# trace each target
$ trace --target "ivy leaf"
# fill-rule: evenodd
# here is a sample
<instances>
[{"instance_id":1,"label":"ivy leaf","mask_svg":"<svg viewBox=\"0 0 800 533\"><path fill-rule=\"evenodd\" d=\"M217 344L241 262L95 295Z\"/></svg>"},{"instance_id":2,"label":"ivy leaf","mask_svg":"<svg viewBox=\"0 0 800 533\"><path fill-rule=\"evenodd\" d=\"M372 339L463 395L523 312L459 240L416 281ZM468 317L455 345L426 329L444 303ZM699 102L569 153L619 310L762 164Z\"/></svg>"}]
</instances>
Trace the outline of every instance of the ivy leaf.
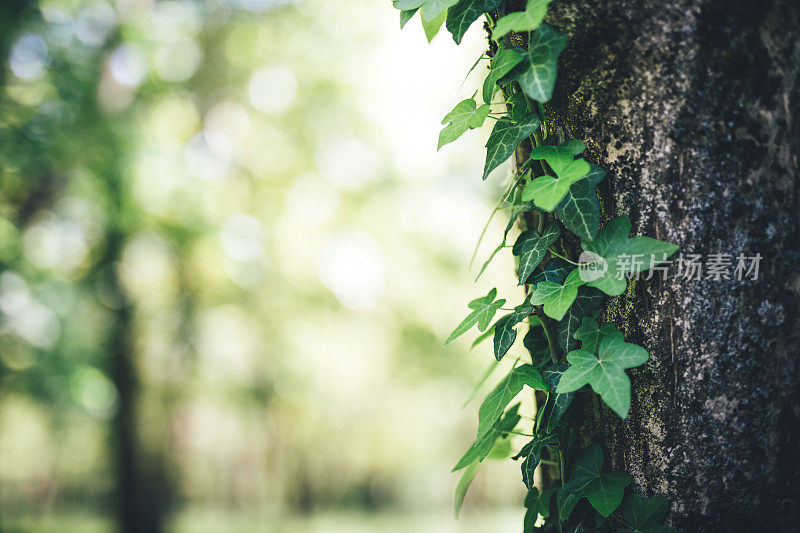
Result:
<instances>
[{"instance_id":1,"label":"ivy leaf","mask_svg":"<svg viewBox=\"0 0 800 533\"><path fill-rule=\"evenodd\" d=\"M526 284L533 285L535 290L535 285L542 281L549 281L563 283L569 273L574 267L561 258L555 257L549 260L543 270L536 272L536 271L526 280Z\"/></svg>"},{"instance_id":2,"label":"ivy leaf","mask_svg":"<svg viewBox=\"0 0 800 533\"><path fill-rule=\"evenodd\" d=\"M544 305L544 312L550 317L558 321L562 320L578 294L578 288L584 283L580 278L580 272L575 268L567 277L563 285L555 282L545 281L539 283L531 297L531 303L535 305Z\"/></svg>"},{"instance_id":3,"label":"ivy leaf","mask_svg":"<svg viewBox=\"0 0 800 533\"><path fill-rule=\"evenodd\" d=\"M497 82L514 68L518 64L523 60L523 53L515 49L509 49L500 44L497 51L490 64L490 71L484 82L482 92L483 101L488 104L491 103L496 87Z\"/></svg>"},{"instance_id":4,"label":"ivy leaf","mask_svg":"<svg viewBox=\"0 0 800 533\"><path fill-rule=\"evenodd\" d=\"M393 0L393 7L400 10L409 10L421 7L421 14L422 18L429 21L434 19L451 6L457 3L459 0Z\"/></svg>"},{"instance_id":5,"label":"ivy leaf","mask_svg":"<svg viewBox=\"0 0 800 533\"><path fill-rule=\"evenodd\" d=\"M486 434L477 438L455 466L452 471L454 472L463 468L474 462L482 462L489 454L494 446L497 439L507 434L514 429L521 418L518 412L520 404L518 403L506 411L502 418L497 419Z\"/></svg>"},{"instance_id":6,"label":"ivy leaf","mask_svg":"<svg viewBox=\"0 0 800 533\"><path fill-rule=\"evenodd\" d=\"M515 12L507 15L498 20L492 33L492 37L496 42L510 31L519 32L532 31L538 28L546 14L548 5L553 0L529 0L525 11L521 12Z\"/></svg>"},{"instance_id":7,"label":"ivy leaf","mask_svg":"<svg viewBox=\"0 0 800 533\"><path fill-rule=\"evenodd\" d=\"M523 484L531 491L534 487L534 476L535 470L541 459L541 452L547 444L556 444L558 440L557 435L537 435L527 444L520 451L513 459L516 460L520 458L525 458L521 466Z\"/></svg>"},{"instance_id":8,"label":"ivy leaf","mask_svg":"<svg viewBox=\"0 0 800 533\"><path fill-rule=\"evenodd\" d=\"M517 336L517 332L515 326L533 313L534 309L527 299L522 305L517 306L513 312L502 317L495 323L494 348L494 354L497 361L501 360L511 347Z\"/></svg>"},{"instance_id":9,"label":"ivy leaf","mask_svg":"<svg viewBox=\"0 0 800 533\"><path fill-rule=\"evenodd\" d=\"M525 364L515 368L505 377L499 383L493 391L488 394L478 411L479 420L477 440L489 432L506 407L521 391L525 384L535 390L549 390L538 370L529 364Z\"/></svg>"},{"instance_id":10,"label":"ivy leaf","mask_svg":"<svg viewBox=\"0 0 800 533\"><path fill-rule=\"evenodd\" d=\"M412 8L414 9L404 10L400 12L400 28L403 29L406 24L414 15L418 10L418 8Z\"/></svg>"},{"instance_id":11,"label":"ivy leaf","mask_svg":"<svg viewBox=\"0 0 800 533\"><path fill-rule=\"evenodd\" d=\"M549 517L550 505L553 496L557 489L553 488L544 490L540 493L537 488L534 487L527 495L524 502L524 507L533 511L538 515L545 517Z\"/></svg>"},{"instance_id":12,"label":"ivy leaf","mask_svg":"<svg viewBox=\"0 0 800 533\"><path fill-rule=\"evenodd\" d=\"M467 30L481 15L497 8L502 0L460 0L455 5L448 9L447 14L446 27L451 33L456 44L460 44L464 34Z\"/></svg>"},{"instance_id":13,"label":"ivy leaf","mask_svg":"<svg viewBox=\"0 0 800 533\"><path fill-rule=\"evenodd\" d=\"M539 264L547 253L548 247L554 243L560 235L560 229L557 222L551 222L543 231L541 235L535 230L531 229L523 232L518 238L512 248L512 254L519 257L519 263L517 271L518 275L519 285L523 285L534 270Z\"/></svg>"},{"instance_id":14,"label":"ivy leaf","mask_svg":"<svg viewBox=\"0 0 800 533\"><path fill-rule=\"evenodd\" d=\"M568 409L574 397L574 392L566 393L551 392L549 402L551 406L545 430L547 433L551 433ZM548 366L541 374L548 384L551 391L557 391L557 386L560 379L563 374L570 366L563 363Z\"/></svg>"},{"instance_id":15,"label":"ivy leaf","mask_svg":"<svg viewBox=\"0 0 800 533\"><path fill-rule=\"evenodd\" d=\"M571 185L566 195L553 211L567 228L583 240L590 241L595 238L598 228L600 213L599 202L595 188L605 176L605 170L596 165L590 164L590 170L584 179L579 180Z\"/></svg>"},{"instance_id":16,"label":"ivy leaf","mask_svg":"<svg viewBox=\"0 0 800 533\"><path fill-rule=\"evenodd\" d=\"M549 344L545 336L544 331L541 327L531 327L523 339L523 343L525 347L529 352L533 363L535 367L539 367L550 362L550 353Z\"/></svg>"},{"instance_id":17,"label":"ivy leaf","mask_svg":"<svg viewBox=\"0 0 800 533\"><path fill-rule=\"evenodd\" d=\"M602 449L598 445L594 444L581 451L570 471L569 479L558 492L557 499L560 520L566 520L581 497L587 497L592 505L602 516L607 517L617 508L622 501L625 487L632 482L632 476L624 472L602 472L604 460Z\"/></svg>"},{"instance_id":18,"label":"ivy leaf","mask_svg":"<svg viewBox=\"0 0 800 533\"><path fill-rule=\"evenodd\" d=\"M422 26L428 42L431 43L433 39L438 33L443 23L445 22L447 11L443 11L431 19L429 21L422 12L421 17Z\"/></svg>"},{"instance_id":19,"label":"ivy leaf","mask_svg":"<svg viewBox=\"0 0 800 533\"><path fill-rule=\"evenodd\" d=\"M593 317L582 317L582 324L574 333L573 337L581 342L581 349L593 353L597 353L601 341L606 337L615 337L624 338L622 333L618 330L614 324L609 322L605 323L601 328Z\"/></svg>"},{"instance_id":20,"label":"ivy leaf","mask_svg":"<svg viewBox=\"0 0 800 533\"><path fill-rule=\"evenodd\" d=\"M582 319L593 311L600 308L605 296L600 290L592 287L584 286L579 287L577 297L563 319L556 324L556 334L560 348L566 352L568 352L578 347L579 343L573 336L575 332L579 329Z\"/></svg>"},{"instance_id":21,"label":"ivy leaf","mask_svg":"<svg viewBox=\"0 0 800 533\"><path fill-rule=\"evenodd\" d=\"M526 98L524 94L520 92L515 92L507 99L507 103L513 106L509 114L512 121L519 121L530 113L530 109Z\"/></svg>"},{"instance_id":22,"label":"ivy leaf","mask_svg":"<svg viewBox=\"0 0 800 533\"><path fill-rule=\"evenodd\" d=\"M477 324L480 331L484 331L489 325L493 317L496 313L505 303L505 299L494 300L498 291L494 288L484 297L471 301L467 306L473 310L455 329L444 343L447 344L470 329L473 325Z\"/></svg>"},{"instance_id":23,"label":"ivy leaf","mask_svg":"<svg viewBox=\"0 0 800 533\"><path fill-rule=\"evenodd\" d=\"M515 209L511 214L508 222L503 234L503 238L500 244L495 249L484 263L475 279L476 282L486 269L492 260L506 245L506 241L508 234L513 227L517 219L521 213L531 211L532 207L528 204L523 204Z\"/></svg>"},{"instance_id":24,"label":"ivy leaf","mask_svg":"<svg viewBox=\"0 0 800 533\"><path fill-rule=\"evenodd\" d=\"M482 180L487 179L489 173L509 158L514 152L516 148L524 139L533 134L540 124L540 120L537 113L531 113L523 119L518 122L514 123L506 121L497 121L486 143L487 151L486 161Z\"/></svg>"},{"instance_id":25,"label":"ivy leaf","mask_svg":"<svg viewBox=\"0 0 800 533\"><path fill-rule=\"evenodd\" d=\"M537 207L547 211L552 211L564 200L572 185L586 177L591 169L590 164L583 159L574 159L575 145L563 145L561 146L544 146L533 149L531 153L531 159L544 159L553 170L558 177L545 175L532 180L525 188L522 195L522 201L528 201L533 200Z\"/></svg>"},{"instance_id":26,"label":"ivy leaf","mask_svg":"<svg viewBox=\"0 0 800 533\"><path fill-rule=\"evenodd\" d=\"M597 356L583 349L573 350L566 357L571 366L561 378L556 391L562 393L575 391L587 384L591 385L592 389L601 396L602 400L623 419L627 417L630 406L630 381L624 369L635 367L645 363L650 356L644 348L624 341L619 335L611 334L604 337L600 342Z\"/></svg>"},{"instance_id":27,"label":"ivy leaf","mask_svg":"<svg viewBox=\"0 0 800 533\"><path fill-rule=\"evenodd\" d=\"M618 507L622 501L624 493L624 488L632 482L633 478L628 472L607 472L600 475L584 489L583 493L592 505L602 516L607 517Z\"/></svg>"},{"instance_id":28,"label":"ivy leaf","mask_svg":"<svg viewBox=\"0 0 800 533\"><path fill-rule=\"evenodd\" d=\"M646 531L650 526L654 526L664 518L669 509L669 501L664 495L657 494L645 501L640 495L635 493L627 496L622 505L622 514L629 527L634 531Z\"/></svg>"},{"instance_id":29,"label":"ivy leaf","mask_svg":"<svg viewBox=\"0 0 800 533\"><path fill-rule=\"evenodd\" d=\"M505 77L511 80L517 81L524 92L533 99L543 104L551 99L557 72L557 58L567 43L568 35L559 33L546 24L541 24L531 36L528 51L524 53L523 60Z\"/></svg>"},{"instance_id":30,"label":"ivy leaf","mask_svg":"<svg viewBox=\"0 0 800 533\"><path fill-rule=\"evenodd\" d=\"M677 245L647 237L639 237L629 238L631 223L628 216L624 215L616 218L607 224L597 235L593 242L582 241L583 250L596 254L597 260L591 269L585 269L584 277L587 281L587 285L598 288L610 296L616 296L623 293L628 285L625 274L645 271L672 255L678 249ZM601 268L596 270L598 264Z\"/></svg>"},{"instance_id":31,"label":"ivy leaf","mask_svg":"<svg viewBox=\"0 0 800 533\"><path fill-rule=\"evenodd\" d=\"M458 103L442 120L442 124L447 124L441 131L439 137L437 150L446 144L454 141L469 129L474 129L482 126L490 110L490 106L485 104L478 107L475 101L471 97Z\"/></svg>"},{"instance_id":32,"label":"ivy leaf","mask_svg":"<svg viewBox=\"0 0 800 533\"><path fill-rule=\"evenodd\" d=\"M453 508L455 517L458 518L467 492L473 480L480 468L480 462L474 462L469 464L466 470L462 474L456 486L454 494Z\"/></svg>"}]
</instances>

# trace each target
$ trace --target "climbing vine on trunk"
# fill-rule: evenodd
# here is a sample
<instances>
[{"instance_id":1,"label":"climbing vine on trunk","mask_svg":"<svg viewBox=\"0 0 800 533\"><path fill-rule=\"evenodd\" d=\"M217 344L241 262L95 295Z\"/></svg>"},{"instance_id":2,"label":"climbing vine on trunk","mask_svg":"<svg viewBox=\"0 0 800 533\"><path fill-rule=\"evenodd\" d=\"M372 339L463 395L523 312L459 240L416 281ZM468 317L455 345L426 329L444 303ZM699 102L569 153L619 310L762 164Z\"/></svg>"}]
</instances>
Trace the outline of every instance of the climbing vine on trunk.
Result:
<instances>
[{"instance_id":1,"label":"climbing vine on trunk","mask_svg":"<svg viewBox=\"0 0 800 533\"><path fill-rule=\"evenodd\" d=\"M522 481L527 489L523 531L618 531L652 533L675 531L659 524L668 512L669 502L659 494L645 500L631 489L632 477L629 473L612 471L605 467L605 453L598 444L577 447L578 436L565 417L575 395L591 389L619 416L626 419L631 405L631 384L625 370L645 364L650 356L644 348L628 342L613 323L598 323L604 300L625 293L629 279L662 263L678 249L676 245L643 236L631 237L631 222L627 216L618 216L600 229L600 207L595 187L603 180L606 171L581 157L586 146L577 139L559 143L549 131L543 105L551 98L556 80L558 58L569 37L543 23L550 0L529 0L523 11L511 11L507 0L393 0L393 6L401 11L401 28L419 12L427 38L432 39L443 24L458 45L471 24L484 17L491 35L488 56L492 60L477 103L474 96L456 104L443 120L438 149L490 120L496 121L487 141L483 181L522 146L530 146L529 157L519 165L496 210L507 209L510 214L503 238L479 272L506 246L507 235L518 221L523 230L510 250L516 259L518 283L525 287L525 300L509 309L495 289L467 304L471 311L447 339L446 343L476 327L481 333L476 343L493 336L494 360L482 383L514 345L520 327L528 328L522 341L527 355L518 357L510 370L480 404L476 439L453 469L464 471L456 489L455 506L457 514L472 479L486 458L521 460ZM526 387L533 390L534 408L530 432L520 430L520 403L511 404ZM569 258L568 231L580 240L580 257ZM512 456L511 435L524 435L531 440ZM547 485L535 482L538 469L548 468ZM494 320L504 308L511 312Z\"/></svg>"}]
</instances>

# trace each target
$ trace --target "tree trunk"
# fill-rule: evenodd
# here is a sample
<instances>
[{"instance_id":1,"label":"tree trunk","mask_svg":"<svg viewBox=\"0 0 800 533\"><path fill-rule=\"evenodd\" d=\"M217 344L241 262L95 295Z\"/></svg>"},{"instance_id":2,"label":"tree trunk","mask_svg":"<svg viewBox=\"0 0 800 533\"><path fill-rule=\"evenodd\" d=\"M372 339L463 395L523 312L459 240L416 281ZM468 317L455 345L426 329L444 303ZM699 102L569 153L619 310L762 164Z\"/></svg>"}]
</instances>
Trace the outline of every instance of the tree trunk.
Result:
<instances>
[{"instance_id":1,"label":"tree trunk","mask_svg":"<svg viewBox=\"0 0 800 533\"><path fill-rule=\"evenodd\" d=\"M643 494L664 493L673 503L670 522L681 531L790 531L798 527L800 511L796 484L800 477L800 395L798 391L798 306L800 250L798 184L800 93L800 3L790 0L772 2L737 0L674 1L610 0L606 2L573 1L552 3L547 23L571 35L559 62L558 82L553 100L546 107L547 120L558 135L586 141L586 158L610 171L599 187L604 223L614 216L629 213L636 233L678 243L683 254L729 254L762 255L761 268L757 281L674 279L674 264L667 279L631 282L626 293L609 301L603 319L615 322L630 341L643 345L651 353L650 363L632 372L632 412L624 422L590 395L582 395L583 434L607 446L615 469L629 470Z\"/></svg>"}]
</instances>

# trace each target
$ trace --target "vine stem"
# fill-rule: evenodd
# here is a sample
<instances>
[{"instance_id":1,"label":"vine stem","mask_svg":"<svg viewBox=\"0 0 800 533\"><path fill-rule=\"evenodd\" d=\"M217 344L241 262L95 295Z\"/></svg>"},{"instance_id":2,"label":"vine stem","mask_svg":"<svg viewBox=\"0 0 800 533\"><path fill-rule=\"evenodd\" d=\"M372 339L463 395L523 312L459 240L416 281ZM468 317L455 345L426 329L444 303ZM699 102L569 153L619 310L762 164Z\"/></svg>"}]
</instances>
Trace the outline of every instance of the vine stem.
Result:
<instances>
[{"instance_id":1,"label":"vine stem","mask_svg":"<svg viewBox=\"0 0 800 533\"><path fill-rule=\"evenodd\" d=\"M512 182L493 210L483 228L475 247L469 264L470 269L473 265L478 252L479 247L494 217L515 187L519 182L521 178L518 178L512 181Z\"/></svg>"},{"instance_id":2,"label":"vine stem","mask_svg":"<svg viewBox=\"0 0 800 533\"><path fill-rule=\"evenodd\" d=\"M582 266L582 264L571 260L568 258L556 252L551 248L547 249L554 255L564 260L573 265L578 266Z\"/></svg>"}]
</instances>

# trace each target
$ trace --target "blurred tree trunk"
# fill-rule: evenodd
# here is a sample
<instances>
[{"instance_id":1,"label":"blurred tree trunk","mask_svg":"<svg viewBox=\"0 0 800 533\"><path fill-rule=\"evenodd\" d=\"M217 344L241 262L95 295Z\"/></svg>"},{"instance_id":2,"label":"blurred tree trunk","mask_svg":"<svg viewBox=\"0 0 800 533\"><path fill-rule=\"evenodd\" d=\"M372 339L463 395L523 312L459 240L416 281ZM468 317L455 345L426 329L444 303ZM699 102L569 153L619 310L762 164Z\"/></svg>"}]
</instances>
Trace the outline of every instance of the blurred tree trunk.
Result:
<instances>
[{"instance_id":1,"label":"blurred tree trunk","mask_svg":"<svg viewBox=\"0 0 800 533\"><path fill-rule=\"evenodd\" d=\"M572 414L584 437L606 445L615 469L629 470L643 494L664 493L673 501L671 523L682 531L793 531L800 519L797 484L800 479L800 395L798 391L798 320L800 241L798 166L800 102L800 3L790 0L760 2L741 0L665 1L615 0L604 2L573 0L552 3L548 23L572 36L559 62L559 78L553 100L545 107L548 121L559 137L585 140L587 158L610 171L599 187L604 223L618 214L630 214L635 232L680 244L682 253L715 253L763 255L758 281L655 279L630 283L626 294L610 300L604 318L618 324L628 339L649 349L651 362L631 373L633 397L630 417L623 421L589 394Z\"/></svg>"}]
</instances>

